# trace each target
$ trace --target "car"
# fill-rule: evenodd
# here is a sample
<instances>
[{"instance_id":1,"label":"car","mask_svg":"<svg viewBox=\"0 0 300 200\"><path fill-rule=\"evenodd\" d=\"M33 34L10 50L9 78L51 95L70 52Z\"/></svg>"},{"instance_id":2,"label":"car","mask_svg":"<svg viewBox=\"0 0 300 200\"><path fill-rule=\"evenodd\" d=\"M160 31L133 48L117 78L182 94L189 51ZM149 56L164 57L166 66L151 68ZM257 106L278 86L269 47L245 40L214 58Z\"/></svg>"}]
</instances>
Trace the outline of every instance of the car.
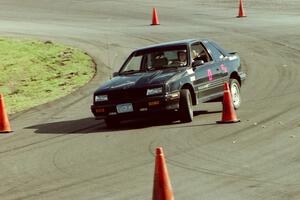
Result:
<instances>
[{"instance_id":1,"label":"car","mask_svg":"<svg viewBox=\"0 0 300 200\"><path fill-rule=\"evenodd\" d=\"M175 41L152 45L134 50L129 56L121 67L118 72L113 73L113 78L103 84L94 92L91 110L96 119L104 119L106 123L107 127L115 127L119 125L120 121L128 119L133 119L137 117L146 117L163 113L172 115L176 114L178 120L185 123L193 121L193 106L203 102L211 102L222 101L224 82L229 82L232 96L233 105L236 110L241 106L241 100L240 89L243 84L246 77L246 73L242 71L240 59L239 55L235 52L229 52L220 47L216 42L206 39L202 40L192 39L185 40Z\"/></svg>"}]
</instances>

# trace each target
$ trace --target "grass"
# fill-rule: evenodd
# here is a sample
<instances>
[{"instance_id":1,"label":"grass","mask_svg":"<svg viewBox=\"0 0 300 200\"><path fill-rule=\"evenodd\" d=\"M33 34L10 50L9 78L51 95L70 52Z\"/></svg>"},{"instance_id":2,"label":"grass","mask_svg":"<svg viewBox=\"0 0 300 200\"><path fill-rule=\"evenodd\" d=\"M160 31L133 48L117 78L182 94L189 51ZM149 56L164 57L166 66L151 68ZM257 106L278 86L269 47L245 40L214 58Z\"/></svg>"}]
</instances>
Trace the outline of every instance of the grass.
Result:
<instances>
[{"instance_id":1,"label":"grass","mask_svg":"<svg viewBox=\"0 0 300 200\"><path fill-rule=\"evenodd\" d=\"M4 96L5 100L6 110L9 114L24 110L59 98L68 94L74 91L89 81L92 77L95 71L93 61L87 54L80 50L75 48L53 43L50 40L45 42L32 40L5 38L0 38L0 91Z\"/></svg>"}]
</instances>

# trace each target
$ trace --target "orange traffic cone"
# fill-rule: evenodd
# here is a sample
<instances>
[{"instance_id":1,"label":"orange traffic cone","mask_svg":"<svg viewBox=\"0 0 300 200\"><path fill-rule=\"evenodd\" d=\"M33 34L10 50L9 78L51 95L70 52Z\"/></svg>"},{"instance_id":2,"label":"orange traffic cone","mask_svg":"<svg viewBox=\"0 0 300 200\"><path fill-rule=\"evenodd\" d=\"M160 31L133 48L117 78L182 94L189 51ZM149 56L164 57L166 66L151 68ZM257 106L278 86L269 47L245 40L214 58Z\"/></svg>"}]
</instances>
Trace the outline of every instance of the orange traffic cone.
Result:
<instances>
[{"instance_id":1,"label":"orange traffic cone","mask_svg":"<svg viewBox=\"0 0 300 200\"><path fill-rule=\"evenodd\" d=\"M158 18L158 17L157 13L156 8L153 8L152 20L152 24L150 25L160 25Z\"/></svg>"},{"instance_id":2,"label":"orange traffic cone","mask_svg":"<svg viewBox=\"0 0 300 200\"><path fill-rule=\"evenodd\" d=\"M158 147L157 149L156 147L156 159L155 166L154 181L153 192L153 196L152 200L174 200L173 194L167 168L165 162L165 160L162 147Z\"/></svg>"},{"instance_id":3,"label":"orange traffic cone","mask_svg":"<svg viewBox=\"0 0 300 200\"><path fill-rule=\"evenodd\" d=\"M243 6L243 2L244 1L240 0L239 7L239 12L237 17L246 17L246 14L245 16Z\"/></svg>"},{"instance_id":4,"label":"orange traffic cone","mask_svg":"<svg viewBox=\"0 0 300 200\"><path fill-rule=\"evenodd\" d=\"M0 94L0 133L8 133L13 131L11 130L9 122L8 117L5 110L4 98L2 94Z\"/></svg>"},{"instance_id":5,"label":"orange traffic cone","mask_svg":"<svg viewBox=\"0 0 300 200\"><path fill-rule=\"evenodd\" d=\"M217 123L231 123L240 122L239 118L238 120L236 114L236 113L233 106L232 101L231 93L229 88L229 84L228 83L224 83L224 88L223 105L222 119L221 121L217 121Z\"/></svg>"}]
</instances>

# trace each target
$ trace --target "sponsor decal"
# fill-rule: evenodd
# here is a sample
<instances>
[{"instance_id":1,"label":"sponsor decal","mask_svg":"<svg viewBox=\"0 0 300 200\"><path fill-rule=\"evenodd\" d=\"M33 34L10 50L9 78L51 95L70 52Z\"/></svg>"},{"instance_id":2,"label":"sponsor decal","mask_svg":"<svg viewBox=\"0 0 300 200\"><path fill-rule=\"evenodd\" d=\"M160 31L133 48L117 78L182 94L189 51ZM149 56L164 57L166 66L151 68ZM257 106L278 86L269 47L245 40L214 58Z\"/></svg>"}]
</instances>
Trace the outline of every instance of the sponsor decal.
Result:
<instances>
[{"instance_id":1,"label":"sponsor decal","mask_svg":"<svg viewBox=\"0 0 300 200\"><path fill-rule=\"evenodd\" d=\"M198 90L202 90L208 88L209 86L209 84L207 84L203 86L200 86L199 85Z\"/></svg>"}]
</instances>

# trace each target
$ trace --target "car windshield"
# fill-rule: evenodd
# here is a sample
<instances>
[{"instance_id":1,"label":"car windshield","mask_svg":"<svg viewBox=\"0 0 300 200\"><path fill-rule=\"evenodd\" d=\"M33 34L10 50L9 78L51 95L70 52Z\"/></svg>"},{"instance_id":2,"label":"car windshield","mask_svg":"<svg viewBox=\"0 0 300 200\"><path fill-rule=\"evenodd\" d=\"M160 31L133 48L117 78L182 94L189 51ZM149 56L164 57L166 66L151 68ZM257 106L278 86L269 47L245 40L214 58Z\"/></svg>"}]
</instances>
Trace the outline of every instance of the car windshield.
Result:
<instances>
[{"instance_id":1,"label":"car windshield","mask_svg":"<svg viewBox=\"0 0 300 200\"><path fill-rule=\"evenodd\" d=\"M129 59L122 68L120 72L121 73L132 73L148 71L159 70L163 70L172 68L183 67L187 66L189 62L189 57L187 51L186 46L182 46L178 47L177 45L177 47L165 49L156 49L140 51L135 52Z\"/></svg>"}]
</instances>

